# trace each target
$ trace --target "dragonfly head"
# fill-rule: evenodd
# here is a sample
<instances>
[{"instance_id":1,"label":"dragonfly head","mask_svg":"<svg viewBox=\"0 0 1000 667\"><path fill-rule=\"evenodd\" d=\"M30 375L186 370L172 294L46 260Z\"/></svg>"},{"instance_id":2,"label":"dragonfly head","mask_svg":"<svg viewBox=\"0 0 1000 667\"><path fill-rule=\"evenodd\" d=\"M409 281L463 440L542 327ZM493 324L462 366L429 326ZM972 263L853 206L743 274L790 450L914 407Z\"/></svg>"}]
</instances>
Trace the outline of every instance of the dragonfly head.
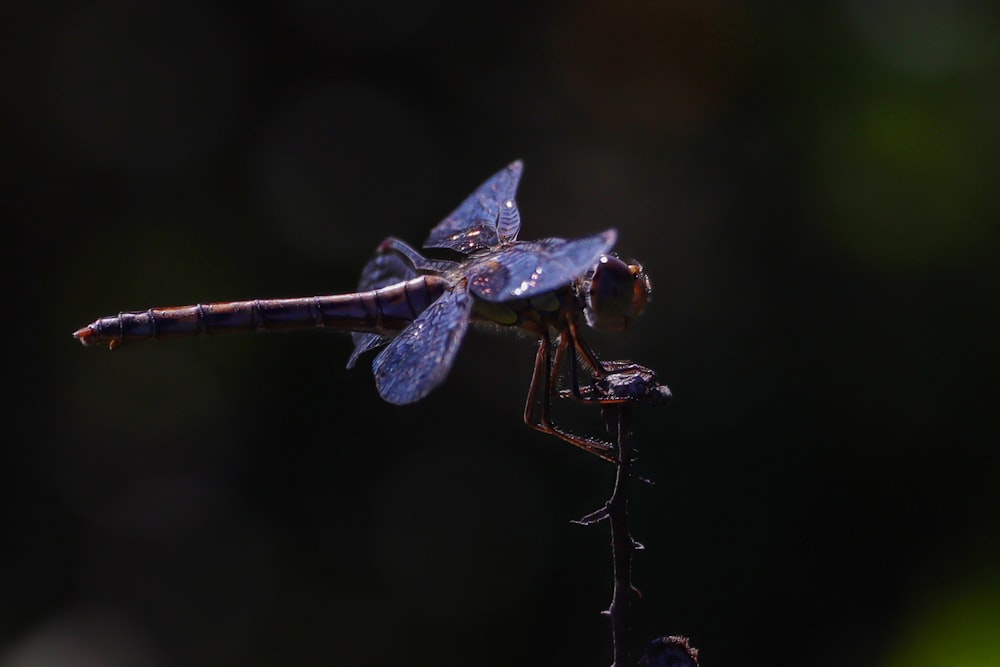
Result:
<instances>
[{"instance_id":1,"label":"dragonfly head","mask_svg":"<svg viewBox=\"0 0 1000 667\"><path fill-rule=\"evenodd\" d=\"M642 266L634 260L624 261L613 255L603 255L584 284L585 313L588 324L595 329L614 332L625 330L631 322L642 313L651 293L651 283Z\"/></svg>"}]
</instances>

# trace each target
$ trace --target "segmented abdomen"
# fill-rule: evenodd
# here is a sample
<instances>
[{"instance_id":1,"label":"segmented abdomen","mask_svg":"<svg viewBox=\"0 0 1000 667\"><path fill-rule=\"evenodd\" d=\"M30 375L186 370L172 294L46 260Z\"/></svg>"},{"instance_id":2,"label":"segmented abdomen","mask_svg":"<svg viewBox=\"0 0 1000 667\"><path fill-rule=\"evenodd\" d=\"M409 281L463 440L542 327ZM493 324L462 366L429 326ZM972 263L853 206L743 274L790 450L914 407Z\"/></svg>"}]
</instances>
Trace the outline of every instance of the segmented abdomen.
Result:
<instances>
[{"instance_id":1,"label":"segmented abdomen","mask_svg":"<svg viewBox=\"0 0 1000 667\"><path fill-rule=\"evenodd\" d=\"M449 288L448 280L430 274L375 290L347 294L281 299L265 299L190 305L121 313L116 316L101 318L73 334L86 346L107 343L111 349L136 341L234 333L314 328L375 333L394 336Z\"/></svg>"}]
</instances>

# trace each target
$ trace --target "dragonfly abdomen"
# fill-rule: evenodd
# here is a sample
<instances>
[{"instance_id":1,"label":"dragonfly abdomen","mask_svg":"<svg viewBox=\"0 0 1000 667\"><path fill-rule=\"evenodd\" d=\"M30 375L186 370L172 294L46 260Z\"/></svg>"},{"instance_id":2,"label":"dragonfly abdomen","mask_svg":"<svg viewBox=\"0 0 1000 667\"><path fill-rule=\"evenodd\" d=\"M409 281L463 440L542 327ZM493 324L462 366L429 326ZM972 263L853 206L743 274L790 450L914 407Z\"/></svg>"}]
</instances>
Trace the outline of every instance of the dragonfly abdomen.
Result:
<instances>
[{"instance_id":1,"label":"dragonfly abdomen","mask_svg":"<svg viewBox=\"0 0 1000 667\"><path fill-rule=\"evenodd\" d=\"M394 335L404 328L446 291L449 285L444 278L428 275L369 291L338 295L225 302L150 309L144 311L124 312L114 316L102 318L75 332L74 336L87 346L107 343L112 350L127 343L149 340L162 340L192 336L315 328Z\"/></svg>"}]
</instances>

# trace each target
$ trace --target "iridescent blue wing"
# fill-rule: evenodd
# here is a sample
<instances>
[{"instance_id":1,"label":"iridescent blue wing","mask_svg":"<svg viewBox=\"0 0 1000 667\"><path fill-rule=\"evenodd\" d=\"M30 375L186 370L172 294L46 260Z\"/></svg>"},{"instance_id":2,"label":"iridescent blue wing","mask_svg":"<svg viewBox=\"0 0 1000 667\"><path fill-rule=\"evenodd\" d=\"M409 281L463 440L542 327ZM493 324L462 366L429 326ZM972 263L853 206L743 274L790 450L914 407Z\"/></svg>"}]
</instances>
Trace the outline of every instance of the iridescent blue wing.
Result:
<instances>
[{"instance_id":1,"label":"iridescent blue wing","mask_svg":"<svg viewBox=\"0 0 1000 667\"><path fill-rule=\"evenodd\" d=\"M473 299L461 284L442 296L424 311L380 352L373 362L373 371L378 392L384 400L399 405L412 403L424 397L447 377L468 326Z\"/></svg>"},{"instance_id":2,"label":"iridescent blue wing","mask_svg":"<svg viewBox=\"0 0 1000 667\"><path fill-rule=\"evenodd\" d=\"M358 291L373 290L407 280L417 276L417 272L411 263L395 252L382 253L381 248L364 267L358 283ZM360 333L354 332L352 336L355 347L347 363L347 368L352 368L361 355L388 342L389 338L371 333Z\"/></svg>"},{"instance_id":3,"label":"iridescent blue wing","mask_svg":"<svg viewBox=\"0 0 1000 667\"><path fill-rule=\"evenodd\" d=\"M486 301L499 302L530 297L560 288L583 276L597 264L601 256L610 251L616 240L616 230L610 229L603 233L580 239L569 240L553 238L532 242L519 242L470 259L465 271L470 291L476 296Z\"/></svg>"},{"instance_id":4,"label":"iridescent blue wing","mask_svg":"<svg viewBox=\"0 0 1000 667\"><path fill-rule=\"evenodd\" d=\"M501 243L515 240L521 225L515 197L522 170L522 162L515 161L483 183L448 216L433 229L424 243L424 248L446 248L466 254L495 246Z\"/></svg>"}]
</instances>

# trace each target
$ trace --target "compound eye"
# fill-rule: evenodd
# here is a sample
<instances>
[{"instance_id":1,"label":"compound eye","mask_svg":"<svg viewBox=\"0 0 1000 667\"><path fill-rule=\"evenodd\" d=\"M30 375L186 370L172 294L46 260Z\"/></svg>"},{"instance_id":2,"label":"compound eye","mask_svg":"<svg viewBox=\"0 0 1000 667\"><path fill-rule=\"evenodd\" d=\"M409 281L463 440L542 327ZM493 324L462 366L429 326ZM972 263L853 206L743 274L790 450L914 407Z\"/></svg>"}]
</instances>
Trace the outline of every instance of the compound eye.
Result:
<instances>
[{"instance_id":1,"label":"compound eye","mask_svg":"<svg viewBox=\"0 0 1000 667\"><path fill-rule=\"evenodd\" d=\"M620 309L630 301L632 277L626 264L616 257L606 255L601 257L596 267L590 285L589 293L591 306L595 311L609 315Z\"/></svg>"},{"instance_id":2,"label":"compound eye","mask_svg":"<svg viewBox=\"0 0 1000 667\"><path fill-rule=\"evenodd\" d=\"M648 280L638 264L627 264L617 257L605 255L601 257L595 269L587 291L587 319L589 324L595 328L612 331L620 331L626 328L631 321L641 313L648 298L649 288Z\"/></svg>"}]
</instances>

